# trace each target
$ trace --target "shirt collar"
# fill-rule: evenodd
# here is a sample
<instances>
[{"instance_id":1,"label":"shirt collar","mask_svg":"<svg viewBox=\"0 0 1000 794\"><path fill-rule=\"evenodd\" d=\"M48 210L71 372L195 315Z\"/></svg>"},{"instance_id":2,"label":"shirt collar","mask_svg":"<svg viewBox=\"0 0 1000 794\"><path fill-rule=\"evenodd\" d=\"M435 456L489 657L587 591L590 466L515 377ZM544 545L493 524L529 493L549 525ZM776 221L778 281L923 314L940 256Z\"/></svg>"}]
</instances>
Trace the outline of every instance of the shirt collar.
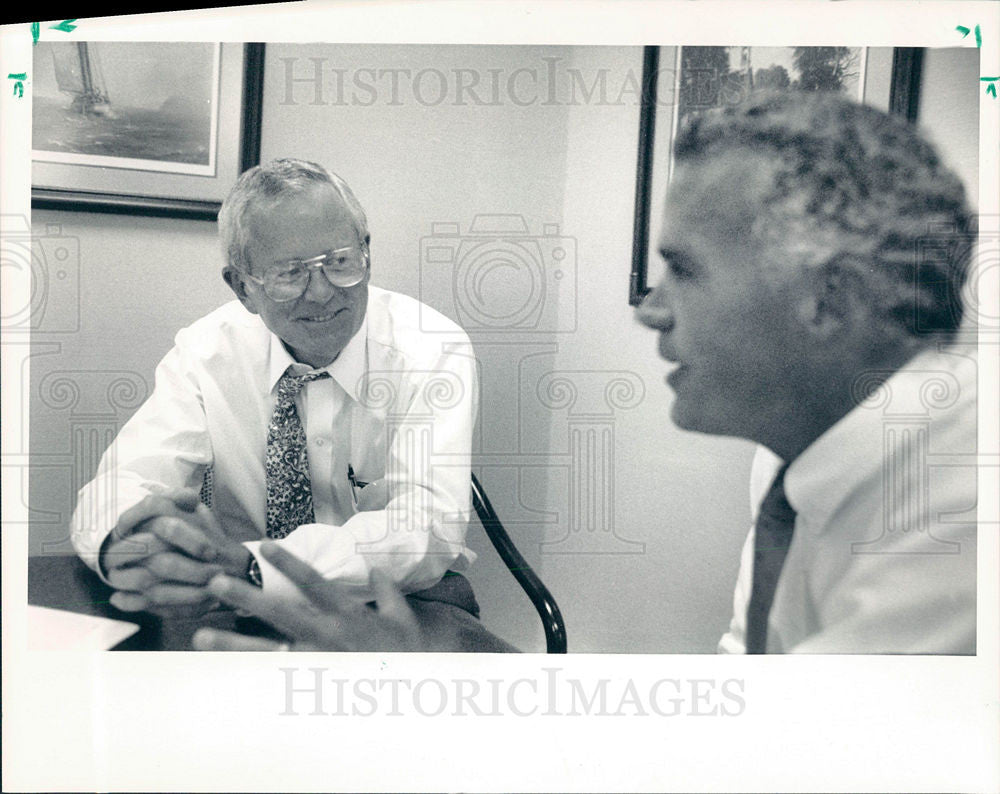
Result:
<instances>
[{"instance_id":1,"label":"shirt collar","mask_svg":"<svg viewBox=\"0 0 1000 794\"><path fill-rule=\"evenodd\" d=\"M315 371L326 372L343 388L346 393L356 400L358 387L366 371L368 317L367 312L360 328L332 363L324 367L316 369L306 364L295 361L277 335L270 331L269 370L268 386L270 391L274 390L279 380L290 366L299 374Z\"/></svg>"},{"instance_id":2,"label":"shirt collar","mask_svg":"<svg viewBox=\"0 0 1000 794\"><path fill-rule=\"evenodd\" d=\"M900 410L907 414L906 406L919 406L928 370L938 370L949 365L941 360L950 358L929 349L918 354L894 374L873 372L873 385L880 382L879 375L884 377L884 384L827 430L792 461L785 475L785 491L789 502L806 525L819 531L828 525L830 518L852 491L882 467L885 454L884 430L887 416L886 403L893 402L893 416Z\"/></svg>"},{"instance_id":3,"label":"shirt collar","mask_svg":"<svg viewBox=\"0 0 1000 794\"><path fill-rule=\"evenodd\" d=\"M357 401L357 390L367 370L368 311L366 311L361 327L348 343L334 362L325 368L351 398Z\"/></svg>"}]
</instances>

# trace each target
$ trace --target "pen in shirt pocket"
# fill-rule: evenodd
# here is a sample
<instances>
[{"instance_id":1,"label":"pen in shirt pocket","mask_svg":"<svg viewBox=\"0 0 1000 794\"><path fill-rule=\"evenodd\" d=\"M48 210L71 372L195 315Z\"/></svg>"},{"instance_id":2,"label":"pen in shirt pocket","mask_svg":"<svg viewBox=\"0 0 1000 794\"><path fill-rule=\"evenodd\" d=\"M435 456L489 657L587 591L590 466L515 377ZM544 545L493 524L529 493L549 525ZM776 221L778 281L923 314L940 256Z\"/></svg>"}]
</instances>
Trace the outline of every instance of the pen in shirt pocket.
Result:
<instances>
[{"instance_id":1,"label":"pen in shirt pocket","mask_svg":"<svg viewBox=\"0 0 1000 794\"><path fill-rule=\"evenodd\" d=\"M359 505L358 495L359 491L368 485L369 483L357 480L353 468L352 464L348 463L348 468L347 474L351 487L351 491L353 504L356 510Z\"/></svg>"}]
</instances>

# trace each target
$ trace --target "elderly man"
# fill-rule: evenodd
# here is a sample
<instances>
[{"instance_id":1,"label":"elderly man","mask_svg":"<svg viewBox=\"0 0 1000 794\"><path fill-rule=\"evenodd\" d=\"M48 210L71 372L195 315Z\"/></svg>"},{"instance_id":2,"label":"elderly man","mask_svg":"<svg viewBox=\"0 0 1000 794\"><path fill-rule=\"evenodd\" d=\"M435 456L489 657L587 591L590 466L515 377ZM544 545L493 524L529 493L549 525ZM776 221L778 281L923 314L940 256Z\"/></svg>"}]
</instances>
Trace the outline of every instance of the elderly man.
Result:
<instances>
[{"instance_id":1,"label":"elderly man","mask_svg":"<svg viewBox=\"0 0 1000 794\"><path fill-rule=\"evenodd\" d=\"M731 627L719 650L740 652L917 653L975 653L976 593L975 363L949 344L962 321L957 298L965 278L968 252L960 240L969 217L962 185L905 121L833 95L755 97L744 106L698 117L680 134L659 249L666 266L662 280L637 313L641 322L659 333L659 353L675 366L666 379L675 394L671 419L686 430L751 439L762 446L752 473L756 521L745 546ZM447 636L424 636L392 585L379 579L380 613L351 606L346 594L279 548L267 546L260 551L298 583L314 609L305 612L222 575L208 588L226 602L254 610L302 647L455 648ZM201 648L272 647L276 645L205 630L194 639ZM921 238L945 233L936 255L918 262Z\"/></svg>"},{"instance_id":2,"label":"elderly man","mask_svg":"<svg viewBox=\"0 0 1000 794\"><path fill-rule=\"evenodd\" d=\"M464 569L476 556L463 543L470 506L470 447L478 400L476 361L466 334L449 320L407 297L370 286L369 235L365 213L344 180L311 162L279 160L243 173L223 205L218 223L226 260L223 277L238 298L177 333L175 346L157 367L154 393L126 425L103 457L95 479L81 491L73 523L73 541L82 558L117 590L111 601L122 610L148 610L165 615L198 615L218 604L204 586L219 571L240 578L268 594L295 593L293 585L257 549L268 538L362 600L372 598L371 577L377 571L419 601L416 608L440 617L444 605L478 614L469 583L449 569ZM202 487L211 511L191 498L192 488ZM471 626L464 615L453 617L464 631Z\"/></svg>"}]
</instances>

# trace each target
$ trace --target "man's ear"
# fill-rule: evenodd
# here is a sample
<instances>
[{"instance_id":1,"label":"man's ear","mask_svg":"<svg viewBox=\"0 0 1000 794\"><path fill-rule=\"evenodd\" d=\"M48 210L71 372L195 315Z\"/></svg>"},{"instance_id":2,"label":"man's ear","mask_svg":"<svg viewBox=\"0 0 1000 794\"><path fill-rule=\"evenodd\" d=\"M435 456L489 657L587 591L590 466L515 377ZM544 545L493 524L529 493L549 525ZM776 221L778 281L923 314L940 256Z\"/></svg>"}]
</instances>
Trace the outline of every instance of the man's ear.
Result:
<instances>
[{"instance_id":1,"label":"man's ear","mask_svg":"<svg viewBox=\"0 0 1000 794\"><path fill-rule=\"evenodd\" d=\"M840 263L830 262L814 270L805 278L797 305L797 314L801 322L816 341L825 341L854 326L861 319L856 316L859 307L853 289L853 277Z\"/></svg>"},{"instance_id":2,"label":"man's ear","mask_svg":"<svg viewBox=\"0 0 1000 794\"><path fill-rule=\"evenodd\" d=\"M258 313L255 302L253 301L246 288L246 284L243 273L233 266L226 266L222 272L223 278L227 284L232 290L243 305L248 311L254 314Z\"/></svg>"}]
</instances>

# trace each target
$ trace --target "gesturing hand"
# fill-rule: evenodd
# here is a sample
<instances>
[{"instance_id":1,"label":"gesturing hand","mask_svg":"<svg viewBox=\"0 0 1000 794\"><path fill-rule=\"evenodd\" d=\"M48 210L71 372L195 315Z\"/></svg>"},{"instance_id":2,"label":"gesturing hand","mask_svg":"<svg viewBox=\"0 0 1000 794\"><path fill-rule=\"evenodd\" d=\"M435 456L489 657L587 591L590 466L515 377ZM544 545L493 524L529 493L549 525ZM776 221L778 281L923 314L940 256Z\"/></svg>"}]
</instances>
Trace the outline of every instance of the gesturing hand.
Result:
<instances>
[{"instance_id":1,"label":"gesturing hand","mask_svg":"<svg viewBox=\"0 0 1000 794\"><path fill-rule=\"evenodd\" d=\"M259 552L298 587L301 598L271 595L238 579L221 575L214 577L208 586L209 592L228 605L250 612L269 623L293 641L290 645L234 633L203 628L194 635L193 644L197 650L277 650L282 649L348 651L412 651L429 650L417 620L402 594L384 573L372 571L371 582L376 598L376 608L360 603L335 581L323 579L317 571L275 544L263 542Z\"/></svg>"}]
</instances>

